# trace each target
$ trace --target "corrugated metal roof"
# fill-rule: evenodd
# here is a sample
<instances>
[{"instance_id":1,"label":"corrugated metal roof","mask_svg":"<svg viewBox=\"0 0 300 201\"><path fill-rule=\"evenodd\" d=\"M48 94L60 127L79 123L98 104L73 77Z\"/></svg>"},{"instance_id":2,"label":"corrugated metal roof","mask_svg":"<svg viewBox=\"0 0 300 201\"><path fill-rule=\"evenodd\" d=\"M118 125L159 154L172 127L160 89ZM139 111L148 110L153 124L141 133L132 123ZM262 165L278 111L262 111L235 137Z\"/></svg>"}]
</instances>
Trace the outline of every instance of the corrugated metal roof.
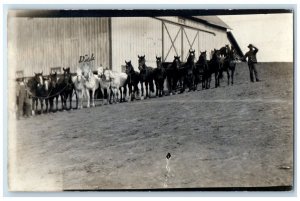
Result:
<instances>
[{"instance_id":1,"label":"corrugated metal roof","mask_svg":"<svg viewBox=\"0 0 300 201\"><path fill-rule=\"evenodd\" d=\"M216 16L193 16L193 18L195 18L205 23L213 25L224 28L229 29L231 29L231 27L230 27L223 21L218 17Z\"/></svg>"}]
</instances>

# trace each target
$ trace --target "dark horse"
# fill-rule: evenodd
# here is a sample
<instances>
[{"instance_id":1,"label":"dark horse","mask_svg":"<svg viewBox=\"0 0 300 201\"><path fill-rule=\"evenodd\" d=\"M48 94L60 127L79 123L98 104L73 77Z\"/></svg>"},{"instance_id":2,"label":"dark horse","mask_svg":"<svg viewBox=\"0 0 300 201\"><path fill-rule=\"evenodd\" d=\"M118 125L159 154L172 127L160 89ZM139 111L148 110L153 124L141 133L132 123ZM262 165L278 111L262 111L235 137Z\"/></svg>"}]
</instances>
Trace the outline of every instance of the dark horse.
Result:
<instances>
[{"instance_id":1,"label":"dark horse","mask_svg":"<svg viewBox=\"0 0 300 201\"><path fill-rule=\"evenodd\" d=\"M230 82L230 78L232 86L234 82L234 75L236 63L235 60L235 56L234 49L231 49L230 51L229 47L225 46L220 49L220 55L224 57L222 58L221 63L219 75L219 78L222 78L223 76L223 74L224 70L227 74L227 83L229 86Z\"/></svg>"},{"instance_id":2,"label":"dark horse","mask_svg":"<svg viewBox=\"0 0 300 201\"><path fill-rule=\"evenodd\" d=\"M60 94L59 88L57 83L58 79L57 73L55 72L54 74L50 73L49 78L49 88L48 92L49 91L48 95L49 97L47 101L49 101L50 105L50 111L53 112L54 112L53 105L54 107L54 99L56 99L56 111L58 111L58 104L59 92Z\"/></svg>"},{"instance_id":3,"label":"dark horse","mask_svg":"<svg viewBox=\"0 0 300 201\"><path fill-rule=\"evenodd\" d=\"M181 65L180 56L174 56L174 59L172 63L167 62L163 63L163 67L166 69L166 73L168 85L169 94L171 95L176 91L177 87L177 86L179 75L178 69L179 69Z\"/></svg>"},{"instance_id":4,"label":"dark horse","mask_svg":"<svg viewBox=\"0 0 300 201\"><path fill-rule=\"evenodd\" d=\"M125 71L128 76L126 81L129 89L129 94L130 100L133 100L135 97L136 92L138 95L139 93L138 84L140 80L140 76L138 72L135 71L131 63L131 61L126 62L126 59L125 61L126 65L126 69Z\"/></svg>"},{"instance_id":5,"label":"dark horse","mask_svg":"<svg viewBox=\"0 0 300 201\"><path fill-rule=\"evenodd\" d=\"M210 78L213 73L215 76L215 86L216 88L220 86L219 79L219 74L221 63L219 54L219 50L214 49L212 52L212 57L209 62L209 69L208 74L209 72L209 76Z\"/></svg>"},{"instance_id":6,"label":"dark horse","mask_svg":"<svg viewBox=\"0 0 300 201\"><path fill-rule=\"evenodd\" d=\"M187 62L182 64L181 65L179 69L179 83L181 86L181 93L185 91L186 87L190 88L189 89L189 91L194 90L196 90L195 85L195 78L194 74L195 70L195 61L194 63L195 57L195 50L193 51L189 50L189 55L187 59Z\"/></svg>"},{"instance_id":7,"label":"dark horse","mask_svg":"<svg viewBox=\"0 0 300 201\"><path fill-rule=\"evenodd\" d=\"M43 72L41 73L35 73L35 75L33 78L29 79L26 85L27 89L29 92L31 96L32 100L32 115L35 115L38 105L38 101L40 101L41 109L41 113L45 112L43 111L44 101L48 95L48 88L46 84L45 86L45 77L43 77ZM46 101L46 112L48 109L48 104Z\"/></svg>"},{"instance_id":8,"label":"dark horse","mask_svg":"<svg viewBox=\"0 0 300 201\"><path fill-rule=\"evenodd\" d=\"M56 90L60 91L60 93L62 109L63 110L67 109L67 101L69 97L69 102L70 104L69 109L72 109L72 98L74 87L74 85L72 81L72 77L70 72L70 68L68 67L67 69L63 68L63 75L59 78L57 83L58 87L58 89Z\"/></svg>"},{"instance_id":9,"label":"dark horse","mask_svg":"<svg viewBox=\"0 0 300 201\"><path fill-rule=\"evenodd\" d=\"M145 58L145 54L144 56L139 56L138 54L138 65L139 63L138 69L140 70L140 74L141 92L141 96L144 97L144 88L143 84L145 83L146 94L145 98L150 98L149 90L149 88L152 93L154 92L154 83L153 85L154 77L154 68L146 66L145 62L146 62Z\"/></svg>"},{"instance_id":10,"label":"dark horse","mask_svg":"<svg viewBox=\"0 0 300 201\"><path fill-rule=\"evenodd\" d=\"M198 60L195 65L196 66L195 71L195 84L197 88L197 83L198 85L201 81L202 83L202 89L208 89L210 88L210 84L211 78L209 71L208 63L206 59L207 55L205 50L204 52L200 52L200 55Z\"/></svg>"},{"instance_id":11,"label":"dark horse","mask_svg":"<svg viewBox=\"0 0 300 201\"><path fill-rule=\"evenodd\" d=\"M158 96L160 97L164 95L164 82L166 78L166 70L163 66L162 64L161 57L157 57L156 55L156 60L157 68L154 69L154 77L156 88L156 96Z\"/></svg>"}]
</instances>

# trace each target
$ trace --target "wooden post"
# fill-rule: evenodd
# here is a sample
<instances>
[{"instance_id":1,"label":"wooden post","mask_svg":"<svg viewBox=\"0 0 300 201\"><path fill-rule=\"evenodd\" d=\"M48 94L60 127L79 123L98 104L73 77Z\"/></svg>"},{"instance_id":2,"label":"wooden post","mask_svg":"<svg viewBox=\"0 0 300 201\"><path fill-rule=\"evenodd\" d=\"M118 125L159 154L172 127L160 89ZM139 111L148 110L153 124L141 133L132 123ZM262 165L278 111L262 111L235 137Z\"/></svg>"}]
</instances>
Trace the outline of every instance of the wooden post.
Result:
<instances>
[{"instance_id":1,"label":"wooden post","mask_svg":"<svg viewBox=\"0 0 300 201\"><path fill-rule=\"evenodd\" d=\"M108 26L109 42L109 67L111 71L112 69L112 28L111 17L109 17L108 22Z\"/></svg>"},{"instance_id":2,"label":"wooden post","mask_svg":"<svg viewBox=\"0 0 300 201\"><path fill-rule=\"evenodd\" d=\"M181 26L181 60L183 63L183 53L184 55L183 48L183 26Z\"/></svg>"},{"instance_id":3,"label":"wooden post","mask_svg":"<svg viewBox=\"0 0 300 201\"><path fill-rule=\"evenodd\" d=\"M165 62L164 53L164 23L162 20L162 62Z\"/></svg>"}]
</instances>

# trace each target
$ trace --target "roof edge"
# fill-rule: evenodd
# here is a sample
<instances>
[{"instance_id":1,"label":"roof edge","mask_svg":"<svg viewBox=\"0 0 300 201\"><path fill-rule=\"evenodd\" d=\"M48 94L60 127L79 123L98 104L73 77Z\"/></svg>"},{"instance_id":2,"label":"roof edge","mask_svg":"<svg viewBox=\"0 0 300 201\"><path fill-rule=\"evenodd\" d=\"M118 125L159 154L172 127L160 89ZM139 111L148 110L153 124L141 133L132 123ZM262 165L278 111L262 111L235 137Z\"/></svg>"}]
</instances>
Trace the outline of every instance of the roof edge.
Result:
<instances>
[{"instance_id":1,"label":"roof edge","mask_svg":"<svg viewBox=\"0 0 300 201\"><path fill-rule=\"evenodd\" d=\"M220 21L221 20L224 24L224 26L212 23L206 20L197 18L197 16L193 16L189 17L184 17L194 21L202 23L208 25L212 26L216 28L222 29L223 30L227 30L227 29L231 30L233 29L229 26L222 20L218 17Z\"/></svg>"}]
</instances>

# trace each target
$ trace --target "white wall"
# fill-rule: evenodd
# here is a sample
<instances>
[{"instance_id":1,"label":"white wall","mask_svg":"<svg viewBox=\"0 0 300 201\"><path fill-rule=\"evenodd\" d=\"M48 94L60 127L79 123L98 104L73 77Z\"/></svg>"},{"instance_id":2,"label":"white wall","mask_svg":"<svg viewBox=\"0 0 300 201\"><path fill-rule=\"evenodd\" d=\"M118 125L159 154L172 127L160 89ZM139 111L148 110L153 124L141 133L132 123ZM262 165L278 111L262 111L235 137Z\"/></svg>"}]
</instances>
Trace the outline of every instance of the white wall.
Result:
<instances>
[{"instance_id":1,"label":"white wall","mask_svg":"<svg viewBox=\"0 0 300 201\"><path fill-rule=\"evenodd\" d=\"M146 60L146 64L149 66L156 67L156 55L159 56L162 54L162 41L161 26L161 22L152 18L144 17L113 17L112 20L112 69L116 71L121 71L121 66L125 64L125 60L127 61L131 60L132 64L136 71L138 71L138 55L145 55Z\"/></svg>"}]
</instances>

